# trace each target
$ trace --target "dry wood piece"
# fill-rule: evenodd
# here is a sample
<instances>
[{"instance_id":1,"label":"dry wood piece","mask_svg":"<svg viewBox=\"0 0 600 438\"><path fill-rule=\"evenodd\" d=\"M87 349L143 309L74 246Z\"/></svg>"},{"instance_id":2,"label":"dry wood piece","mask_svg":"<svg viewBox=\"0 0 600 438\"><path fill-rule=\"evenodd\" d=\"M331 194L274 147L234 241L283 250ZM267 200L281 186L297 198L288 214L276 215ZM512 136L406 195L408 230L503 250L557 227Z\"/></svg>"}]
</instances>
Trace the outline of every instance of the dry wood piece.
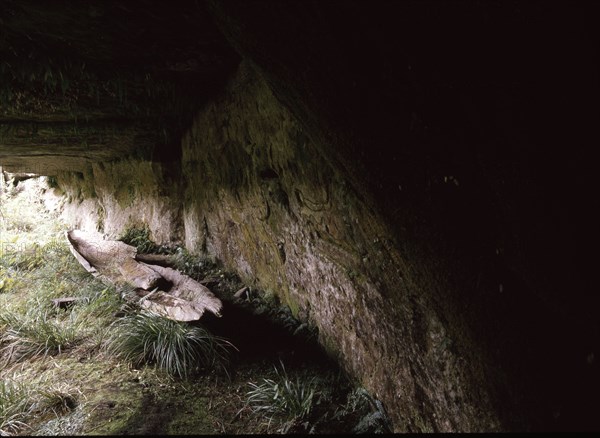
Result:
<instances>
[{"instance_id":1,"label":"dry wood piece","mask_svg":"<svg viewBox=\"0 0 600 438\"><path fill-rule=\"evenodd\" d=\"M199 281L199 283L200 283L204 285L215 284L220 283L221 279L216 277L209 277Z\"/></svg>"},{"instance_id":2,"label":"dry wood piece","mask_svg":"<svg viewBox=\"0 0 600 438\"><path fill-rule=\"evenodd\" d=\"M248 291L250 289L246 286L237 291L233 296L233 297L238 299L242 297L244 293Z\"/></svg>"},{"instance_id":3,"label":"dry wood piece","mask_svg":"<svg viewBox=\"0 0 600 438\"><path fill-rule=\"evenodd\" d=\"M71 306L76 302L80 300L80 298L76 297L63 297L61 298L52 299L52 301L53 305L59 308L63 308L63 309L67 308Z\"/></svg>"},{"instance_id":4,"label":"dry wood piece","mask_svg":"<svg viewBox=\"0 0 600 438\"><path fill-rule=\"evenodd\" d=\"M169 261L168 257L156 255L138 255L136 248L119 241L106 241L99 236L77 230L71 230L66 233L71 251L84 268L93 275L118 286L126 284L133 286L140 299L140 306L169 318L180 321L190 321L199 319L207 310L218 316L222 308L222 302L205 286L172 268L158 265ZM140 259L158 261L157 265L140 262Z\"/></svg>"},{"instance_id":5,"label":"dry wood piece","mask_svg":"<svg viewBox=\"0 0 600 438\"><path fill-rule=\"evenodd\" d=\"M171 268L154 265L145 265L159 274L163 278L172 284L172 288L169 292L170 296L185 300L186 302L191 303L190 307L201 315L207 309L219 317L222 306L221 301L205 286L194 280L190 277L179 272Z\"/></svg>"},{"instance_id":6,"label":"dry wood piece","mask_svg":"<svg viewBox=\"0 0 600 438\"><path fill-rule=\"evenodd\" d=\"M176 262L176 257L172 255L156 254L136 254L135 257L136 260L142 262L154 265L158 265L167 267L171 267L175 266Z\"/></svg>"}]
</instances>

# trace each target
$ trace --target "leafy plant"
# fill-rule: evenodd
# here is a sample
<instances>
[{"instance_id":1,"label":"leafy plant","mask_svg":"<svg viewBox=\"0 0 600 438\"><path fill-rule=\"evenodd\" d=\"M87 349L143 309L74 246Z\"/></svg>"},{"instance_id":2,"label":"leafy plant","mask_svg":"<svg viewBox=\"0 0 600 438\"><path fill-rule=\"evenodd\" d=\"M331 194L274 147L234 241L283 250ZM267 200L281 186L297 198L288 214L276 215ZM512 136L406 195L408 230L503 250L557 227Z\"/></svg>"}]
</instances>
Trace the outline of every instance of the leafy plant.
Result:
<instances>
[{"instance_id":1,"label":"leafy plant","mask_svg":"<svg viewBox=\"0 0 600 438\"><path fill-rule=\"evenodd\" d=\"M370 395L366 389L359 387L348 393L346 402L334 415L333 419L347 419L351 417L358 419L352 431L359 434L366 433L392 433L391 423L382 403Z\"/></svg>"},{"instance_id":2,"label":"leafy plant","mask_svg":"<svg viewBox=\"0 0 600 438\"><path fill-rule=\"evenodd\" d=\"M109 351L137 366L147 363L156 365L170 374L183 378L187 377L199 365L207 367L225 367L228 359L229 349L234 348L232 344L225 340L214 335L202 327L167 319L157 315L140 313L126 316L114 322L111 327L112 332L109 341Z\"/></svg>"},{"instance_id":3,"label":"leafy plant","mask_svg":"<svg viewBox=\"0 0 600 438\"><path fill-rule=\"evenodd\" d=\"M270 422L275 417L281 417L286 421L281 431L285 433L294 423L308 416L316 403L317 381L315 377L303 379L299 377L292 381L288 376L282 363L280 370L275 367L276 379L263 378L259 384L249 383L251 390L247 392L247 401L255 413L266 415Z\"/></svg>"},{"instance_id":4,"label":"leafy plant","mask_svg":"<svg viewBox=\"0 0 600 438\"><path fill-rule=\"evenodd\" d=\"M0 383L0 435L9 435L17 432L25 426L24 420L31 408L30 396L31 391L29 387L22 383L19 383L12 380L2 380Z\"/></svg>"},{"instance_id":5,"label":"leafy plant","mask_svg":"<svg viewBox=\"0 0 600 438\"><path fill-rule=\"evenodd\" d=\"M74 409L77 405L77 398L78 394L76 390L64 384L53 385L37 390L37 402L32 406L32 410L39 412L50 411L57 415L64 414Z\"/></svg>"},{"instance_id":6,"label":"leafy plant","mask_svg":"<svg viewBox=\"0 0 600 438\"><path fill-rule=\"evenodd\" d=\"M60 353L64 350L75 345L78 340L78 328L81 323L74 318L67 318L61 321L52 318L48 310L41 308L31 308L24 315L4 308L0 315L0 327L4 327L4 331L0 336L1 354L7 362L17 361L38 355L44 355L54 353Z\"/></svg>"},{"instance_id":7,"label":"leafy plant","mask_svg":"<svg viewBox=\"0 0 600 438\"><path fill-rule=\"evenodd\" d=\"M131 227L126 230L119 239L125 243L136 247L139 253L159 253L164 252L163 248L150 239L150 230L146 227Z\"/></svg>"}]
</instances>

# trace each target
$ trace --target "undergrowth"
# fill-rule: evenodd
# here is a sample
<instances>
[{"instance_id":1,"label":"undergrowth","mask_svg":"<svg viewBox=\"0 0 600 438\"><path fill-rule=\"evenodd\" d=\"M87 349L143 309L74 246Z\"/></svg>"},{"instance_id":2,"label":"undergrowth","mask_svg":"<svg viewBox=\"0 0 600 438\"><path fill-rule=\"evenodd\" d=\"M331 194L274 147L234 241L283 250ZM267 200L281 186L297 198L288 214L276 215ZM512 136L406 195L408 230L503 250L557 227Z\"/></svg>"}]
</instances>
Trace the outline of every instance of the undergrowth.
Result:
<instances>
[{"instance_id":1,"label":"undergrowth","mask_svg":"<svg viewBox=\"0 0 600 438\"><path fill-rule=\"evenodd\" d=\"M91 276L79 264L70 252L64 234L66 227L45 210L40 200L44 192L42 181L28 180L26 184L20 183L21 189L5 191L0 201L1 220L0 229L0 339L0 430L2 434L22 434L50 413L55 417L64 416L77 407L82 381L74 385L69 383L69 373L78 374L72 366L59 365L71 356L103 363L125 360L138 366L149 365L183 378L202 365L206 368L225 366L230 345L226 340L214 336L204 329L154 316L139 314L140 309L131 299L125 300L128 290L118 291L114 286L105 284ZM136 244L139 251L156 251L158 247L149 240L147 231L129 232L130 242ZM70 298L70 304L62 309L53 301L58 298ZM55 380L52 385L40 381L41 377ZM30 370L27 376L14 370ZM45 365L49 360L57 367ZM61 370L67 375L55 376ZM136 347L135 340L144 342Z\"/></svg>"},{"instance_id":2,"label":"undergrowth","mask_svg":"<svg viewBox=\"0 0 600 438\"><path fill-rule=\"evenodd\" d=\"M57 318L52 316L48 310L32 307L24 313L19 313L10 308L0 309L0 325L3 329L0 335L0 355L7 364L36 356L52 354L59 354L77 343L82 322L73 313L65 318Z\"/></svg>"},{"instance_id":3,"label":"undergrowth","mask_svg":"<svg viewBox=\"0 0 600 438\"><path fill-rule=\"evenodd\" d=\"M64 234L66 227L55 214L46 210L42 201L48 187L43 180L31 179L9 188L0 197L0 432L4 435L25 434L63 435L98 434L137 434L146 430L163 432L176 425L184 425L183 433L197 433L198 427L205 433L388 432L385 412L380 403L363 392L351 391L346 378L330 377L315 369L274 368L269 361L232 365L234 346L200 325L172 321L159 316L143 313L133 298L133 291L105 284L90 275L70 253ZM197 280L206 282L217 296L230 298L244 285L238 276L223 269L214 259L188 253L185 249L154 244L148 228L132 227L120 239L136 247L139 253L170 254L175 268ZM305 323L300 326L288 309L274 307L279 304L247 292L245 302L261 315L280 319L281 330L296 334L308 330ZM54 302L58 298L69 298L69 304L61 307ZM145 423L157 422L154 429L146 429ZM246 332L250 326L238 328Z\"/></svg>"},{"instance_id":4,"label":"undergrowth","mask_svg":"<svg viewBox=\"0 0 600 438\"><path fill-rule=\"evenodd\" d=\"M172 249L165 245L157 245L151 238L151 234L148 227L132 226L124 231L118 239L129 245L133 246L137 248L138 253L143 254L149 253L162 254L167 254L172 252Z\"/></svg>"},{"instance_id":5,"label":"undergrowth","mask_svg":"<svg viewBox=\"0 0 600 438\"><path fill-rule=\"evenodd\" d=\"M219 368L226 369L229 351L233 346L227 341L214 335L206 329L186 323L171 320L157 315L138 313L120 319L111 324L111 331L108 347L109 351L130 362L136 367L147 363L156 365L170 374L183 378L198 370L200 366L210 369Z\"/></svg>"},{"instance_id":6,"label":"undergrowth","mask_svg":"<svg viewBox=\"0 0 600 438\"><path fill-rule=\"evenodd\" d=\"M8 435L14 433L25 426L24 420L25 420L32 407L31 396L30 398L31 389L25 384L11 380L3 379L0 383L0 435Z\"/></svg>"},{"instance_id":7,"label":"undergrowth","mask_svg":"<svg viewBox=\"0 0 600 438\"><path fill-rule=\"evenodd\" d=\"M313 405L320 403L326 396L324 391L318 387L317 377L308 377L291 379L287 374L282 362L281 369L275 368L275 379L264 378L258 383L248 383L251 388L247 393L248 402L254 413L267 416L269 426L276 416L283 420L282 424L276 432L285 433L295 424L309 415L313 409Z\"/></svg>"}]
</instances>

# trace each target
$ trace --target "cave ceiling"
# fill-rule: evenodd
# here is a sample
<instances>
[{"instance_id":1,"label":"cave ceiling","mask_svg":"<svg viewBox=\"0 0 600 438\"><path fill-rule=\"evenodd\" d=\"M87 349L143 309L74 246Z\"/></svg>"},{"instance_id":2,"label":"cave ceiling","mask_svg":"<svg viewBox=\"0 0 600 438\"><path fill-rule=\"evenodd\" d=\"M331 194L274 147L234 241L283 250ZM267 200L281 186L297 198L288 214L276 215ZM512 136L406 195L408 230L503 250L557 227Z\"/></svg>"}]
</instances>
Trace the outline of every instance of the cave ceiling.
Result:
<instances>
[{"instance_id":1,"label":"cave ceiling","mask_svg":"<svg viewBox=\"0 0 600 438\"><path fill-rule=\"evenodd\" d=\"M212 22L203 2L188 2L176 8L171 2L130 1L52 2L35 0L23 1L6 0L0 7L0 159L5 168L47 173L63 170L77 170L88 162L111 159L130 154L161 160L177 159L179 139L195 110L219 90L239 60Z\"/></svg>"}]
</instances>

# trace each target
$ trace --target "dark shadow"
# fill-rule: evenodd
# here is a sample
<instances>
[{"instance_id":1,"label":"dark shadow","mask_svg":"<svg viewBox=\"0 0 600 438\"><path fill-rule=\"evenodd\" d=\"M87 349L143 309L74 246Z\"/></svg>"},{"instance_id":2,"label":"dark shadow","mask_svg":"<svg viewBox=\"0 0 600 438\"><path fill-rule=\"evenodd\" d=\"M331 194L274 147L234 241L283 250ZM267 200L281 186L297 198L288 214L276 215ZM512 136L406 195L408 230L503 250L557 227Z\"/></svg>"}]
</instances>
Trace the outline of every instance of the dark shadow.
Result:
<instances>
[{"instance_id":1,"label":"dark shadow","mask_svg":"<svg viewBox=\"0 0 600 438\"><path fill-rule=\"evenodd\" d=\"M232 356L232 364L235 370L236 364L263 361L269 361L276 365L281 361L289 368L308 366L314 366L337 370L338 366L336 362L328 356L318 343L316 333L308 329L298 321L294 320L289 312L281 308L277 310L271 309L267 310L255 308L247 302L243 303L223 300L222 318L217 317L211 314L204 315L201 324L216 335L227 339L239 350Z\"/></svg>"}]
</instances>

